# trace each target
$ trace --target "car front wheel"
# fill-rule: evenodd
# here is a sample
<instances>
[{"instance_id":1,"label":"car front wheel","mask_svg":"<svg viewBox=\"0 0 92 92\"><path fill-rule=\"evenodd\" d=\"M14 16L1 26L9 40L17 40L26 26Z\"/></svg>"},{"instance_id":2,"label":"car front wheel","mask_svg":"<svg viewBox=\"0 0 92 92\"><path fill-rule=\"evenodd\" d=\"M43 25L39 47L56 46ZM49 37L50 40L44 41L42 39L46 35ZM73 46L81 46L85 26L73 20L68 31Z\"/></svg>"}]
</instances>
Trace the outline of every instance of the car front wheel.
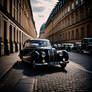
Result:
<instances>
[{"instance_id":1,"label":"car front wheel","mask_svg":"<svg viewBox=\"0 0 92 92\"><path fill-rule=\"evenodd\" d=\"M35 61L35 59L32 63L33 70L34 69L36 68Z\"/></svg>"},{"instance_id":2,"label":"car front wheel","mask_svg":"<svg viewBox=\"0 0 92 92\"><path fill-rule=\"evenodd\" d=\"M62 64L60 64L61 68L64 69L65 69L66 65L66 63Z\"/></svg>"}]
</instances>

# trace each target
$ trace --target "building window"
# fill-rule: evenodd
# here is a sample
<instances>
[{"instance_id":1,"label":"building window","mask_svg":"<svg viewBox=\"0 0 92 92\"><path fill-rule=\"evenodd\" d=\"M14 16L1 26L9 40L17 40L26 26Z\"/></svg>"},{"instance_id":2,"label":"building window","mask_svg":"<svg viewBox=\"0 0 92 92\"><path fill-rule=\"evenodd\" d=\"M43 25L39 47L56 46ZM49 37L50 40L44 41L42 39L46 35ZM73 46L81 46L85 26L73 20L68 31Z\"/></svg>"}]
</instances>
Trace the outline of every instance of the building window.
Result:
<instances>
[{"instance_id":1,"label":"building window","mask_svg":"<svg viewBox=\"0 0 92 92\"><path fill-rule=\"evenodd\" d=\"M91 35L92 33L90 29L90 25L88 23L87 28L87 37L92 37Z\"/></svg>"},{"instance_id":2,"label":"building window","mask_svg":"<svg viewBox=\"0 0 92 92\"><path fill-rule=\"evenodd\" d=\"M70 32L68 32L69 36L68 34L68 38L70 41Z\"/></svg>"},{"instance_id":3,"label":"building window","mask_svg":"<svg viewBox=\"0 0 92 92\"><path fill-rule=\"evenodd\" d=\"M21 4L19 10L20 10L19 13L19 21L21 25Z\"/></svg>"},{"instance_id":4,"label":"building window","mask_svg":"<svg viewBox=\"0 0 92 92\"><path fill-rule=\"evenodd\" d=\"M65 8L63 11L63 15L65 15Z\"/></svg>"},{"instance_id":5,"label":"building window","mask_svg":"<svg viewBox=\"0 0 92 92\"><path fill-rule=\"evenodd\" d=\"M72 30L70 33L70 41L72 39L71 34L72 36Z\"/></svg>"},{"instance_id":6,"label":"building window","mask_svg":"<svg viewBox=\"0 0 92 92\"><path fill-rule=\"evenodd\" d=\"M70 6L68 6L68 12L70 12Z\"/></svg>"},{"instance_id":7,"label":"building window","mask_svg":"<svg viewBox=\"0 0 92 92\"><path fill-rule=\"evenodd\" d=\"M7 11L7 0L5 0L3 1L4 7Z\"/></svg>"},{"instance_id":8,"label":"building window","mask_svg":"<svg viewBox=\"0 0 92 92\"><path fill-rule=\"evenodd\" d=\"M14 28L14 43L15 41L15 26Z\"/></svg>"},{"instance_id":9,"label":"building window","mask_svg":"<svg viewBox=\"0 0 92 92\"><path fill-rule=\"evenodd\" d=\"M80 21L79 20L79 13L77 9L76 14L76 22Z\"/></svg>"},{"instance_id":10,"label":"building window","mask_svg":"<svg viewBox=\"0 0 92 92\"><path fill-rule=\"evenodd\" d=\"M79 32L77 28L76 30L76 40L80 39L79 38Z\"/></svg>"},{"instance_id":11,"label":"building window","mask_svg":"<svg viewBox=\"0 0 92 92\"><path fill-rule=\"evenodd\" d=\"M17 43L19 40L19 34L17 29Z\"/></svg>"},{"instance_id":12,"label":"building window","mask_svg":"<svg viewBox=\"0 0 92 92\"><path fill-rule=\"evenodd\" d=\"M92 15L91 13L91 9L88 7L86 7L86 17L90 17L88 16Z\"/></svg>"},{"instance_id":13,"label":"building window","mask_svg":"<svg viewBox=\"0 0 92 92\"><path fill-rule=\"evenodd\" d=\"M66 7L65 10L65 15L67 13L68 9Z\"/></svg>"},{"instance_id":14,"label":"building window","mask_svg":"<svg viewBox=\"0 0 92 92\"><path fill-rule=\"evenodd\" d=\"M81 39L85 38L84 37L84 27L82 27L81 30Z\"/></svg>"},{"instance_id":15,"label":"building window","mask_svg":"<svg viewBox=\"0 0 92 92\"><path fill-rule=\"evenodd\" d=\"M64 10L62 10L62 18L64 15Z\"/></svg>"},{"instance_id":16,"label":"building window","mask_svg":"<svg viewBox=\"0 0 92 92\"><path fill-rule=\"evenodd\" d=\"M68 22L67 20L69 26L70 24L70 16L68 16Z\"/></svg>"},{"instance_id":17,"label":"building window","mask_svg":"<svg viewBox=\"0 0 92 92\"><path fill-rule=\"evenodd\" d=\"M74 9L74 1L71 6L72 9Z\"/></svg>"},{"instance_id":18,"label":"building window","mask_svg":"<svg viewBox=\"0 0 92 92\"><path fill-rule=\"evenodd\" d=\"M10 0L10 14L12 17L12 0Z\"/></svg>"},{"instance_id":19,"label":"building window","mask_svg":"<svg viewBox=\"0 0 92 92\"><path fill-rule=\"evenodd\" d=\"M67 17L65 20L65 28L67 25Z\"/></svg>"},{"instance_id":20,"label":"building window","mask_svg":"<svg viewBox=\"0 0 92 92\"><path fill-rule=\"evenodd\" d=\"M67 32L66 34L66 41L67 39Z\"/></svg>"},{"instance_id":21,"label":"building window","mask_svg":"<svg viewBox=\"0 0 92 92\"><path fill-rule=\"evenodd\" d=\"M23 37L24 39L23 34L22 32L22 45L23 43L23 39L24 41Z\"/></svg>"},{"instance_id":22,"label":"building window","mask_svg":"<svg viewBox=\"0 0 92 92\"><path fill-rule=\"evenodd\" d=\"M18 16L19 12L18 1L19 0L15 0L17 1L17 22L18 20Z\"/></svg>"},{"instance_id":23,"label":"building window","mask_svg":"<svg viewBox=\"0 0 92 92\"><path fill-rule=\"evenodd\" d=\"M13 8L14 12L14 19L16 15L15 14L15 10L16 12L15 7L15 0L14 1L14 10Z\"/></svg>"},{"instance_id":24,"label":"building window","mask_svg":"<svg viewBox=\"0 0 92 92\"><path fill-rule=\"evenodd\" d=\"M80 9L80 18L81 20L84 19L84 8L82 6Z\"/></svg>"},{"instance_id":25,"label":"building window","mask_svg":"<svg viewBox=\"0 0 92 92\"><path fill-rule=\"evenodd\" d=\"M7 23L8 22L4 21L4 41L6 41L7 37Z\"/></svg>"},{"instance_id":26,"label":"building window","mask_svg":"<svg viewBox=\"0 0 92 92\"><path fill-rule=\"evenodd\" d=\"M72 40L74 40L74 30L72 30Z\"/></svg>"},{"instance_id":27,"label":"building window","mask_svg":"<svg viewBox=\"0 0 92 92\"><path fill-rule=\"evenodd\" d=\"M10 25L10 41L12 41L12 25Z\"/></svg>"},{"instance_id":28,"label":"building window","mask_svg":"<svg viewBox=\"0 0 92 92\"><path fill-rule=\"evenodd\" d=\"M75 5L78 5L78 0L75 0Z\"/></svg>"},{"instance_id":29,"label":"building window","mask_svg":"<svg viewBox=\"0 0 92 92\"><path fill-rule=\"evenodd\" d=\"M64 39L64 32L63 34L63 41Z\"/></svg>"},{"instance_id":30,"label":"building window","mask_svg":"<svg viewBox=\"0 0 92 92\"><path fill-rule=\"evenodd\" d=\"M19 40L21 44L21 31L19 31Z\"/></svg>"},{"instance_id":31,"label":"building window","mask_svg":"<svg viewBox=\"0 0 92 92\"><path fill-rule=\"evenodd\" d=\"M72 25L74 22L74 14L71 14Z\"/></svg>"}]
</instances>

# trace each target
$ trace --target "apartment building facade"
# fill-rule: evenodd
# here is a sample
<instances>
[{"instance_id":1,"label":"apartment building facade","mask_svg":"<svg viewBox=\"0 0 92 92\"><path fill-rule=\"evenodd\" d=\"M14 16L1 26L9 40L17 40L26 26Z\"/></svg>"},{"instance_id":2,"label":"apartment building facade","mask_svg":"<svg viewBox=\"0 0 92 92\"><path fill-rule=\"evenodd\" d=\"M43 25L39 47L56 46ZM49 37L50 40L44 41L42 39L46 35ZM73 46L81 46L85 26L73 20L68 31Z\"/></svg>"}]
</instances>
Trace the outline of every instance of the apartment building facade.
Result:
<instances>
[{"instance_id":1,"label":"apartment building facade","mask_svg":"<svg viewBox=\"0 0 92 92\"><path fill-rule=\"evenodd\" d=\"M45 38L49 39L52 43L72 43L76 44L77 42L81 42L81 41L83 38L92 37L92 29L91 31L92 27L92 1L90 0L59 0L55 7L52 11L46 23L45 30Z\"/></svg>"},{"instance_id":2,"label":"apartment building facade","mask_svg":"<svg viewBox=\"0 0 92 92\"><path fill-rule=\"evenodd\" d=\"M31 39L36 38L36 31L34 22L33 18L32 11L30 3L30 0L0 0L0 56L5 55L16 52L22 49L24 41L27 39Z\"/></svg>"}]
</instances>

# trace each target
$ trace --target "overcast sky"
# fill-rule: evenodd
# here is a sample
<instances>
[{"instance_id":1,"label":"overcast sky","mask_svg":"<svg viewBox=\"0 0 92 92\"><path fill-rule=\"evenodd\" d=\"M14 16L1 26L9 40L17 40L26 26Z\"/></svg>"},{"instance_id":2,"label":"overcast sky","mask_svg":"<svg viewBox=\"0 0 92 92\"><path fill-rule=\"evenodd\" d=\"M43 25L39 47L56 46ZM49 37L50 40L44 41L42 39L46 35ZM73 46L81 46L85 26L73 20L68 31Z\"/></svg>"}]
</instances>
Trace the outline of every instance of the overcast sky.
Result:
<instances>
[{"instance_id":1,"label":"overcast sky","mask_svg":"<svg viewBox=\"0 0 92 92\"><path fill-rule=\"evenodd\" d=\"M33 13L33 17L34 19L37 32L38 34L40 29L40 28L43 23L45 23L49 16L49 14L50 14L52 9L53 9L55 5L58 0L31 0L31 4Z\"/></svg>"}]
</instances>

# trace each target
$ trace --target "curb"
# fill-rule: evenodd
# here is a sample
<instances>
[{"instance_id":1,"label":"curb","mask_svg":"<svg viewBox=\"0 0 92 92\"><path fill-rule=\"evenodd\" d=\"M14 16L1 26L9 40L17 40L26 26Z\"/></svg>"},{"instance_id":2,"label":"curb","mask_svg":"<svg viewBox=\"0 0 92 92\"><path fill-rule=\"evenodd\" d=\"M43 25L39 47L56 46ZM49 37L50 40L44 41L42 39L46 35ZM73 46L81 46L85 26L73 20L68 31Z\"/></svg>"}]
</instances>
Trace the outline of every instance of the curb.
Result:
<instances>
[{"instance_id":1,"label":"curb","mask_svg":"<svg viewBox=\"0 0 92 92\"><path fill-rule=\"evenodd\" d=\"M6 74L7 76L8 73L12 68L15 64L16 62L15 63L11 65L11 66L2 73L2 75L0 75L0 80L4 78Z\"/></svg>"},{"instance_id":2,"label":"curb","mask_svg":"<svg viewBox=\"0 0 92 92\"><path fill-rule=\"evenodd\" d=\"M14 60L15 62L10 64L9 67L6 68L1 74L0 76L0 80L3 79L8 72L11 70L18 60L18 58L15 59L14 57ZM14 53L15 54L15 53ZM11 55L12 55L12 54ZM12 56L11 56L12 57ZM10 58L10 57L9 58Z\"/></svg>"}]
</instances>

